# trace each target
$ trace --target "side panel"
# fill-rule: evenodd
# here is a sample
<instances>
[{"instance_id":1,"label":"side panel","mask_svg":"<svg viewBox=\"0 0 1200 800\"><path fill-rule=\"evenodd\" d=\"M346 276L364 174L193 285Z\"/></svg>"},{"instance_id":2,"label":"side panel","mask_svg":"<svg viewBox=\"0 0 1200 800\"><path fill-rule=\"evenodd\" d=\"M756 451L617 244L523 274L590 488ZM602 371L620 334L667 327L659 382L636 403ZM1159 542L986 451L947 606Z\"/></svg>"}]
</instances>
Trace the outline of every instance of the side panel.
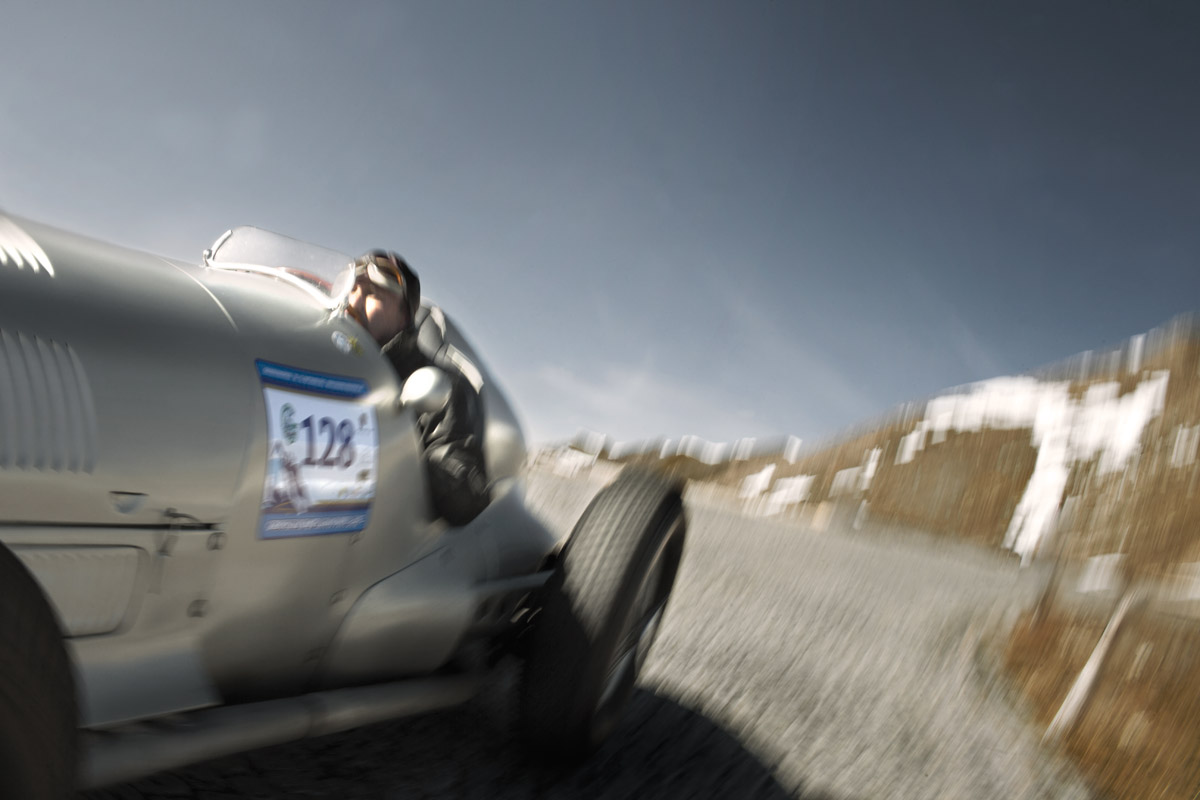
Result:
<instances>
[{"instance_id":1,"label":"side panel","mask_svg":"<svg viewBox=\"0 0 1200 800\"><path fill-rule=\"evenodd\" d=\"M69 638L111 634L136 615L136 608L148 576L148 554L141 548L130 546L35 546L13 546L13 551L42 587L56 611L65 636Z\"/></svg>"},{"instance_id":2,"label":"side panel","mask_svg":"<svg viewBox=\"0 0 1200 800\"><path fill-rule=\"evenodd\" d=\"M43 588L63 627L79 681L81 724L86 727L101 727L133 719L192 709L218 703L221 699L203 664L201 643L225 533L214 530L6 526L0 529L0 543L13 551Z\"/></svg>"},{"instance_id":3,"label":"side panel","mask_svg":"<svg viewBox=\"0 0 1200 800\"><path fill-rule=\"evenodd\" d=\"M253 387L241 370L241 345L229 319L204 288L182 270L154 257L22 222L29 239L40 246L53 270L17 266L12 259L0 264L0 521L117 525L162 524L168 507L206 521L225 518L243 467Z\"/></svg>"},{"instance_id":4,"label":"side panel","mask_svg":"<svg viewBox=\"0 0 1200 800\"><path fill-rule=\"evenodd\" d=\"M556 544L555 537L526 510L521 486L515 485L467 526L446 531L436 542L436 549L416 562L365 587L350 610L322 664L321 680L324 687L389 679L426 672L440 667L456 652L467 631L490 613L483 587L506 578L529 575L539 569ZM365 566L352 558L353 576L367 576ZM366 556L372 551L370 542L354 556Z\"/></svg>"},{"instance_id":5,"label":"side panel","mask_svg":"<svg viewBox=\"0 0 1200 800\"><path fill-rule=\"evenodd\" d=\"M373 473L362 477L374 486L365 528L357 531L265 538L261 528L265 488L276 443L268 440L268 409L280 410L279 398L269 402L267 392L281 392L254 373L253 432L247 448L249 462L230 525L227 555L216 578L212 616L203 641L205 663L224 696L236 700L279 696L307 689L330 640L358 593L350 565L365 541L386 542L386 546L370 551L375 568L391 573L418 558L440 530L431 517L413 419L394 405L400 385L390 365L357 325L309 305L303 293L280 284L280 290L263 297L261 287L269 278L232 272L206 271L202 279L235 321L244 340L253 344L246 363L253 372L255 359L324 376L337 376L366 384L367 392L353 401L374 418L378 456ZM315 457L320 459L325 449L319 437ZM296 409L306 409L305 402L296 397ZM346 350L338 341L356 344Z\"/></svg>"}]
</instances>

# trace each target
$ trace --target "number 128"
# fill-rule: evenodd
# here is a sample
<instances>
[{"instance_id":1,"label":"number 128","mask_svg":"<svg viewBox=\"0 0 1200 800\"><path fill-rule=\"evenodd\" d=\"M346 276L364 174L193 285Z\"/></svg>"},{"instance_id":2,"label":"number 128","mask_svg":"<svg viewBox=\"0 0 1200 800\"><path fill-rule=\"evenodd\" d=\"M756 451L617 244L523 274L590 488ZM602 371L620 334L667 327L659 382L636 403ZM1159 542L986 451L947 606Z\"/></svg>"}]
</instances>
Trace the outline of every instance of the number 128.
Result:
<instances>
[{"instance_id":1,"label":"number 128","mask_svg":"<svg viewBox=\"0 0 1200 800\"><path fill-rule=\"evenodd\" d=\"M348 418L338 421L330 417L322 417L314 423L314 417L310 416L301 421L300 426L306 433L307 445L307 453L303 463L309 465L327 467L348 467L353 463L355 454L354 441L355 426ZM318 432L326 440L326 448L319 459L315 458ZM335 445L340 445L336 453L331 458Z\"/></svg>"}]
</instances>

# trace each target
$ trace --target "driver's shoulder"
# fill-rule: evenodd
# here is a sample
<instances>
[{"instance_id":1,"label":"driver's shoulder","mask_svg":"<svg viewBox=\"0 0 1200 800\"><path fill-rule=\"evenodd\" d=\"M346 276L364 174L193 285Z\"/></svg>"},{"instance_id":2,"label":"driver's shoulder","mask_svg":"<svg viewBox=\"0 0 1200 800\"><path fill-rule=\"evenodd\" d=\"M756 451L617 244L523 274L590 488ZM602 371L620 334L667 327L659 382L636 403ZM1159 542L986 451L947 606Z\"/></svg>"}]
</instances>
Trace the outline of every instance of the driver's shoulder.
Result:
<instances>
[{"instance_id":1,"label":"driver's shoulder","mask_svg":"<svg viewBox=\"0 0 1200 800\"><path fill-rule=\"evenodd\" d=\"M448 328L446 317L441 308L433 304L423 304L414 318L414 326L417 332L417 346L432 363L455 377L466 381L477 394L482 392L484 382L482 372L464 352L450 341L447 334Z\"/></svg>"}]
</instances>

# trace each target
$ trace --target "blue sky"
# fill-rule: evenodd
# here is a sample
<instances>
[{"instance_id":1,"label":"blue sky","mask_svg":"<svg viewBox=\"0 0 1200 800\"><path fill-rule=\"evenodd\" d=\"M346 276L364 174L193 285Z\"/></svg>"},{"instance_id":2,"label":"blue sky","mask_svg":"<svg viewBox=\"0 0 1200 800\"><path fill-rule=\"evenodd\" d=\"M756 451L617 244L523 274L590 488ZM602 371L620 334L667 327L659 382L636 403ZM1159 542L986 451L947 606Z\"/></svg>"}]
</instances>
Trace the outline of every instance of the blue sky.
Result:
<instances>
[{"instance_id":1,"label":"blue sky","mask_svg":"<svg viewBox=\"0 0 1200 800\"><path fill-rule=\"evenodd\" d=\"M945 387L1031 368L1130 336L1200 306L1200 105L1200 16L1185 3L972 3L636 2L110 2L9 1L0 56L0 209L119 243L191 259L228 227L250 223L352 253L382 245L406 254L429 294L459 320L515 400L531 439L545 443L588 427L622 440L691 434L714 440L788 433L814 440Z\"/></svg>"}]
</instances>

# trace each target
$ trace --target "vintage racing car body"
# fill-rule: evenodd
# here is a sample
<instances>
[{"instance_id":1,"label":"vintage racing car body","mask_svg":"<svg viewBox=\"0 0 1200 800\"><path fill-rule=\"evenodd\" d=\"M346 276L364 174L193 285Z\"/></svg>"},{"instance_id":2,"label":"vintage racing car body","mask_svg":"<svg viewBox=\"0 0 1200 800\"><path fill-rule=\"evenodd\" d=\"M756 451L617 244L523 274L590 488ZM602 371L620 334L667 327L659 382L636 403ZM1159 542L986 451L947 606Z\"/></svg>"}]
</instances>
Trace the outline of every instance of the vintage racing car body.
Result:
<instances>
[{"instance_id":1,"label":"vintage racing car body","mask_svg":"<svg viewBox=\"0 0 1200 800\"><path fill-rule=\"evenodd\" d=\"M437 396L415 390L401 403L401 381L365 331L339 311L349 256L251 228L231 230L196 265L117 247L25 220L0 216L0 560L0 610L0 639L37 615L29 607L45 602L58 629L17 633L63 653L71 679L49 677L19 654L0 661L0 679L75 720L76 734L45 770L77 772L70 786L94 787L221 754L462 702L477 689L481 667L525 633L537 653L557 647L534 623L548 594L574 591L559 554L560 543L524 506L521 473L526 448L515 414L481 359L441 310L429 305L421 344L449 351L471 376L484 398L487 462L494 495L490 506L469 525L453 529L431 511L414 411ZM603 602L603 653L583 652L578 669L597 673L574 682L595 687L587 701L590 730L563 754L582 753L604 737L595 720L621 669L626 694L663 611L680 555L685 527L677 489L643 478L616 489L593 540L615 540L612 530L636 528L628 556L610 551L579 571L583 578L605 568L601 561L630 562ZM0 706L0 766L20 763L22 712ZM522 692L545 742L563 738L537 704L563 707L566 683L538 701L539 686ZM34 772L11 780L30 796L56 796L64 787ZM47 733L41 750L56 749L62 731ZM559 631L590 622L559 621Z\"/></svg>"}]
</instances>

